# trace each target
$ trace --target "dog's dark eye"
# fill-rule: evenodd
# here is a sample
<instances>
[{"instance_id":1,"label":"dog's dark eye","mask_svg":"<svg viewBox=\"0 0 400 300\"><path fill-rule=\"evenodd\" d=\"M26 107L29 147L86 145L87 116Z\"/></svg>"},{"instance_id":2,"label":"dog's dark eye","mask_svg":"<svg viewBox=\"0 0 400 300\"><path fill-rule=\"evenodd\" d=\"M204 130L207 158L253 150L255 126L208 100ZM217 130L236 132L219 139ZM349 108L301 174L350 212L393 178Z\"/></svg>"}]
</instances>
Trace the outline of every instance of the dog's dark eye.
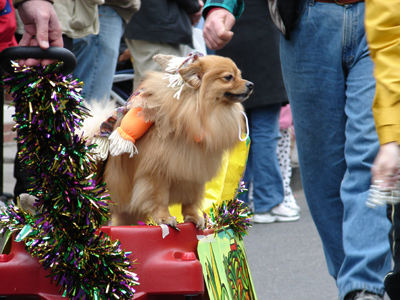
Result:
<instances>
[{"instance_id":1,"label":"dog's dark eye","mask_svg":"<svg viewBox=\"0 0 400 300\"><path fill-rule=\"evenodd\" d=\"M233 81L234 79L235 78L231 75L227 75L229 76L225 76L224 79L228 81Z\"/></svg>"}]
</instances>

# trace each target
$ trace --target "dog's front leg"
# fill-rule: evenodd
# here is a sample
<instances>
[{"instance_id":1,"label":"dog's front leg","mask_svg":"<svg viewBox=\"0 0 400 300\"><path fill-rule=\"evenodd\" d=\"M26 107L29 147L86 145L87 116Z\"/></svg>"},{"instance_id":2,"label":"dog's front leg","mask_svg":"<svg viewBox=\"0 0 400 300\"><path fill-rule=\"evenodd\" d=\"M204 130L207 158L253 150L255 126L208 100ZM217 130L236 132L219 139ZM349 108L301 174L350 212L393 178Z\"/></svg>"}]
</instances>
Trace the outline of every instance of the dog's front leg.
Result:
<instances>
[{"instance_id":1,"label":"dog's front leg","mask_svg":"<svg viewBox=\"0 0 400 300\"><path fill-rule=\"evenodd\" d=\"M182 214L184 217L184 222L193 222L198 229L203 229L204 225L204 219L203 217L199 215L198 208L198 206L193 203L189 204L183 204L182 207Z\"/></svg>"},{"instance_id":2,"label":"dog's front leg","mask_svg":"<svg viewBox=\"0 0 400 300\"><path fill-rule=\"evenodd\" d=\"M158 211L153 212L152 217L152 218L158 225L165 224L175 227L177 226L177 222L175 218L169 213L168 206L159 206L157 210Z\"/></svg>"},{"instance_id":3,"label":"dog's front leg","mask_svg":"<svg viewBox=\"0 0 400 300\"><path fill-rule=\"evenodd\" d=\"M201 209L204 196L204 184L195 182L190 182L185 181L181 182L178 182L172 185L170 194L171 200L173 199L174 203L182 203L182 214L184 218L184 222L191 222L195 224L198 229L202 229L204 226L204 220L203 216L199 214Z\"/></svg>"},{"instance_id":4,"label":"dog's front leg","mask_svg":"<svg viewBox=\"0 0 400 300\"><path fill-rule=\"evenodd\" d=\"M152 205L149 208L151 218L158 224L166 224L176 228L177 224L176 218L170 215L169 209L169 187L168 183L159 183L155 184L150 180L148 186L153 187L150 193L150 199L147 198L146 204Z\"/></svg>"}]
</instances>

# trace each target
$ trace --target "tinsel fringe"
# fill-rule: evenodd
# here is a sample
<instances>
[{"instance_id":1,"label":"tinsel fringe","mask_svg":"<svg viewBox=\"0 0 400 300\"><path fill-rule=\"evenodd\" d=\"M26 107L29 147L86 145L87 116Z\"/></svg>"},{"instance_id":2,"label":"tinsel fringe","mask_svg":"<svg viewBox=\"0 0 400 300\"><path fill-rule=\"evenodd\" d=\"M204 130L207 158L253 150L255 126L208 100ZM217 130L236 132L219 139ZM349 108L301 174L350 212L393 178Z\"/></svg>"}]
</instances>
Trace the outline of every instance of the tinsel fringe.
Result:
<instances>
[{"instance_id":1,"label":"tinsel fringe","mask_svg":"<svg viewBox=\"0 0 400 300\"><path fill-rule=\"evenodd\" d=\"M138 154L137 148L133 142L129 140L125 140L125 139L121 137L121 136L116 129L110 136L109 139L110 143L109 150L110 148L110 153L112 156L116 156L120 155L124 153L128 153L130 154L129 158L133 157L134 154Z\"/></svg>"},{"instance_id":2,"label":"tinsel fringe","mask_svg":"<svg viewBox=\"0 0 400 300\"><path fill-rule=\"evenodd\" d=\"M104 161L107 159L109 152L110 145L109 140L107 137L94 137L92 141L92 144L96 144L98 146L91 150L96 161Z\"/></svg>"}]
</instances>

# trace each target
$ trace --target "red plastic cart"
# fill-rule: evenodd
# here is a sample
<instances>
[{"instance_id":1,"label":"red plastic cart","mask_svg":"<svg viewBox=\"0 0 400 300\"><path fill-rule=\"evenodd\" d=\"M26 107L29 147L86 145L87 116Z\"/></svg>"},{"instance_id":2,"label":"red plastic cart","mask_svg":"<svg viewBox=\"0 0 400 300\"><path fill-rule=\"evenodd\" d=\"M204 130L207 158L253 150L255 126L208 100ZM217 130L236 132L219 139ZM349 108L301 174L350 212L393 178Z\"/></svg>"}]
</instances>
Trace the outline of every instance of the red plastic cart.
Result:
<instances>
[{"instance_id":1,"label":"red plastic cart","mask_svg":"<svg viewBox=\"0 0 400 300\"><path fill-rule=\"evenodd\" d=\"M132 252L131 259L136 260L135 271L138 275L140 285L135 288L136 292L133 299L138 300L178 300L183 299L190 300L203 299L204 289L204 282L201 265L197 255L198 235L204 235L203 231L197 230L192 223L178 224L179 231L169 227L169 234L163 238L161 226L119 226L113 227L105 226L100 229L114 240L119 239L124 250ZM49 270L44 270L38 260L30 256L25 249L25 243L12 241L10 254L0 254L0 299L15 300L13 299L24 300L34 299L43 300L65 300L55 283L51 283L51 278L45 277L50 274Z\"/></svg>"}]
</instances>

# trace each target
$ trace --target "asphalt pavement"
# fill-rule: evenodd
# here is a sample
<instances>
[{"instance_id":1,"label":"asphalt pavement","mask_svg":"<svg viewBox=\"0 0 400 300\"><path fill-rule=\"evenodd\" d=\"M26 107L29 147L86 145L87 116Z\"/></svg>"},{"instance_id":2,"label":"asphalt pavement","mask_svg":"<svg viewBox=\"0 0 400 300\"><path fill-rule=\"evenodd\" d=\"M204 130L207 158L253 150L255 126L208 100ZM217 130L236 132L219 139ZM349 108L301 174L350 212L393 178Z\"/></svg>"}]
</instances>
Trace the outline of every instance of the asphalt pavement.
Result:
<instances>
[{"instance_id":1,"label":"asphalt pavement","mask_svg":"<svg viewBox=\"0 0 400 300\"><path fill-rule=\"evenodd\" d=\"M338 299L337 290L334 279L328 273L321 242L310 214L302 188L294 191L295 198L301 209L301 217L298 221L267 224L253 224L249 231L249 235L244 238L249 264L257 295L259 300L317 300L321 299L328 300Z\"/></svg>"}]
</instances>

